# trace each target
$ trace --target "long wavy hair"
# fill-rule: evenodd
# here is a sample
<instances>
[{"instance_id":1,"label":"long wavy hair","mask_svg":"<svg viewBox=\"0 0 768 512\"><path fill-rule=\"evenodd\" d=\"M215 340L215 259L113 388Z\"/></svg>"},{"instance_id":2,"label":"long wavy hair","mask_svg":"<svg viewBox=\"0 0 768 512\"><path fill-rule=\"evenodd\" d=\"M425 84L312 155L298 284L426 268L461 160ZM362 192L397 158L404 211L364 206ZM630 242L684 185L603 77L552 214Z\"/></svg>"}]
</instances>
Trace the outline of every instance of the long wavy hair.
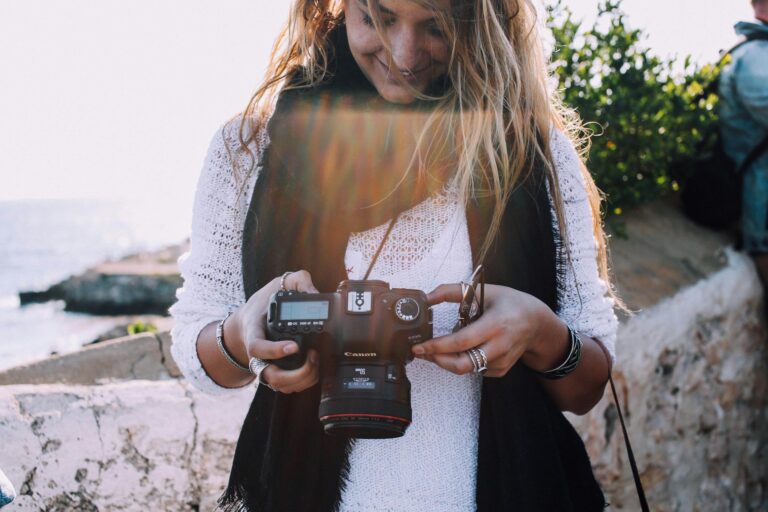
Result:
<instances>
[{"instance_id":1,"label":"long wavy hair","mask_svg":"<svg viewBox=\"0 0 768 512\"><path fill-rule=\"evenodd\" d=\"M451 0L447 13L433 0L408 0L434 11L436 21L449 43L448 79L450 84L444 96L431 98L438 106L423 133L434 135L434 124L440 124L441 133L450 133L457 163L456 176L459 192L465 203L474 195L492 195L495 205L490 228L480 252L483 258L498 231L505 205L515 187L534 169L533 161L543 161L563 244L567 251L569 244L562 197L550 150L550 131L553 127L567 134L581 156L581 170L593 216L593 228L598 247L598 271L617 307L627 310L612 286L609 271L606 234L601 219L602 196L583 162L589 143L587 133L575 112L563 105L557 94L550 92L549 60L544 50L539 15L533 0ZM239 149L249 155L247 168L241 170L237 159L233 159L233 172L241 194L258 163L248 145L263 143L262 134L279 94L297 69L303 69L305 81L293 87L316 86L328 77L329 48L328 37L332 29L344 21L343 1L358 1L368 8L376 29L387 44L377 0L295 0L287 22L273 46L265 78L250 100L245 110L234 118L240 120L238 136ZM420 142L434 146L436 142L425 135Z\"/></svg>"}]
</instances>

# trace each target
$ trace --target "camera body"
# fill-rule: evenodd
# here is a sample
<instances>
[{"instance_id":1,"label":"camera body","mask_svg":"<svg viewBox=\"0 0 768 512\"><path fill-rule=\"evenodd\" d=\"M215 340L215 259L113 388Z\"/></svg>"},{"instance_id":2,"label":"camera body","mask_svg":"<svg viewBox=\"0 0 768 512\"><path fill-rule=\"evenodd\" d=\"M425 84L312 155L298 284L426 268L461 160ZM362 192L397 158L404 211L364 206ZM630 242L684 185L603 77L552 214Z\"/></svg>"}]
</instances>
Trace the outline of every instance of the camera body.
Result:
<instances>
[{"instance_id":1,"label":"camera body","mask_svg":"<svg viewBox=\"0 0 768 512\"><path fill-rule=\"evenodd\" d=\"M321 396L319 416L326 433L361 438L388 438L402 436L411 421L410 384L405 373L405 364L412 360L411 346L433 337L432 314L423 291L410 289L391 289L387 282L374 280L344 280L335 293L301 293L293 291L281 291L271 295L267 318L267 338L273 341L294 340L299 346L298 353L271 362L282 369L291 370L303 366L309 348L317 349L321 357Z\"/></svg>"}]
</instances>

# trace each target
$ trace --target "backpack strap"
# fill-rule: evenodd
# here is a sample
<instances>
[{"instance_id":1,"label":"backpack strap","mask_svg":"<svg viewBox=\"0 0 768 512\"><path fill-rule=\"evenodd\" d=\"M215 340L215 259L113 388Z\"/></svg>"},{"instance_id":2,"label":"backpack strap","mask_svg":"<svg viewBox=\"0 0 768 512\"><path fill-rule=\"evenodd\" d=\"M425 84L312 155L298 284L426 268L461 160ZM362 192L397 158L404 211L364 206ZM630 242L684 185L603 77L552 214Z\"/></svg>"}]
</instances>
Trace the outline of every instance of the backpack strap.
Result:
<instances>
[{"instance_id":1,"label":"backpack strap","mask_svg":"<svg viewBox=\"0 0 768 512\"><path fill-rule=\"evenodd\" d=\"M757 146L753 148L742 163L740 164L736 170L736 174L739 175L743 174L749 166L761 156L768 148L768 134L760 142Z\"/></svg>"},{"instance_id":2,"label":"backpack strap","mask_svg":"<svg viewBox=\"0 0 768 512\"><path fill-rule=\"evenodd\" d=\"M721 55L717 62L717 66L719 66L724 62L726 58L739 48L752 41L759 40L768 40L768 33L758 33L747 37L724 52ZM719 72L718 75L705 87L701 93L695 96L692 100L692 104L697 104L700 100L705 98L711 94L718 94L719 78Z\"/></svg>"}]
</instances>

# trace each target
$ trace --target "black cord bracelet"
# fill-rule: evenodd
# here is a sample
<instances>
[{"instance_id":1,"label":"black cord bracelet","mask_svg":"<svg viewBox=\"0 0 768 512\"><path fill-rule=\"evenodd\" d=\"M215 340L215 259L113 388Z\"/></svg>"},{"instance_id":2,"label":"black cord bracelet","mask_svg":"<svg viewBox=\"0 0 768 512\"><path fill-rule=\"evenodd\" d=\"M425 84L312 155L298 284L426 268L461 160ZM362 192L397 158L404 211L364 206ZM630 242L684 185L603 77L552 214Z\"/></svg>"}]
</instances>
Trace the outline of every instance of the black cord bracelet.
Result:
<instances>
[{"instance_id":1,"label":"black cord bracelet","mask_svg":"<svg viewBox=\"0 0 768 512\"><path fill-rule=\"evenodd\" d=\"M570 343L569 353L565 361L558 366L550 370L544 372L533 370L537 375L547 379L556 380L565 377L574 371L580 362L582 343L581 339L577 333L569 327L568 328Z\"/></svg>"}]
</instances>

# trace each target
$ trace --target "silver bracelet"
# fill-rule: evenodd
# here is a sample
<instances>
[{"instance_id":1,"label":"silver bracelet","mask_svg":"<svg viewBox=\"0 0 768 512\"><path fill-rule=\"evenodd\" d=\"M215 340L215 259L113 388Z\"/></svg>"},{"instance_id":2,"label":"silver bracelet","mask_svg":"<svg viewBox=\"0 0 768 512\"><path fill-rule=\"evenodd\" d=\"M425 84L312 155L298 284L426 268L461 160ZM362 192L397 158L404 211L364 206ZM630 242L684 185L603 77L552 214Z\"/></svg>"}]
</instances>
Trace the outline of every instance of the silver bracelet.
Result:
<instances>
[{"instance_id":1,"label":"silver bracelet","mask_svg":"<svg viewBox=\"0 0 768 512\"><path fill-rule=\"evenodd\" d=\"M534 371L537 375L551 380L555 380L563 378L575 371L580 362L582 343L580 336L569 326L567 326L569 335L570 346L568 355L562 363L553 369L546 371Z\"/></svg>"},{"instance_id":2,"label":"silver bracelet","mask_svg":"<svg viewBox=\"0 0 768 512\"><path fill-rule=\"evenodd\" d=\"M227 350L224 344L223 335L223 331L224 323L227 319L233 312L228 312L226 316L218 324L216 330L216 341L219 348L222 354L226 359L229 362L234 366L240 370L247 373L251 373L248 367L241 365Z\"/></svg>"}]
</instances>

